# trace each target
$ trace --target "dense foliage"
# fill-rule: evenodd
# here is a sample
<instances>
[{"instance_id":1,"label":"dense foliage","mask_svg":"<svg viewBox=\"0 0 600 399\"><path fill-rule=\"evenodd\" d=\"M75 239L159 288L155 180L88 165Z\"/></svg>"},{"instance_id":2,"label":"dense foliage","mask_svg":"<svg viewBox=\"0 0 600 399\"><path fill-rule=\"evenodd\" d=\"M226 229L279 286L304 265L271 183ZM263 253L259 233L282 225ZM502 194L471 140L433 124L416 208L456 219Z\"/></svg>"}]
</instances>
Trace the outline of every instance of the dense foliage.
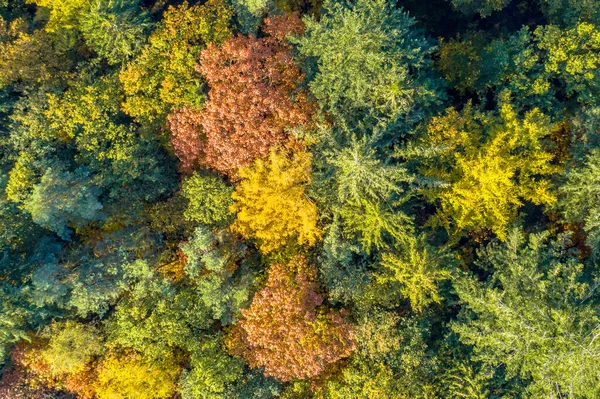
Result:
<instances>
[{"instance_id":1,"label":"dense foliage","mask_svg":"<svg viewBox=\"0 0 600 399\"><path fill-rule=\"evenodd\" d=\"M600 117L600 2L590 0L87 0L0 0L0 399L266 399L270 398L361 399L453 399L600 398Z\"/></svg>"}]
</instances>

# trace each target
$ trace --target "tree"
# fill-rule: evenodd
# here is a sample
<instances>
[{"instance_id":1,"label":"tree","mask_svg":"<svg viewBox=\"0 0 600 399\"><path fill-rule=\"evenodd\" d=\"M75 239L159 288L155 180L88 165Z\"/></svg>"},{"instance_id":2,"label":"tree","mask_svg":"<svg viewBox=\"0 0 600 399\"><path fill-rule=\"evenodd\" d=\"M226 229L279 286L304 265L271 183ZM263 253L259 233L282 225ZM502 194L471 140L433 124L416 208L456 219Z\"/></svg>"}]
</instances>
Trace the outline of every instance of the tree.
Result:
<instances>
[{"instance_id":1,"label":"tree","mask_svg":"<svg viewBox=\"0 0 600 399\"><path fill-rule=\"evenodd\" d=\"M544 62L544 67L549 79L558 79L564 83L566 95L574 95L581 104L597 104L597 98L600 88L600 57L597 52L600 48L600 30L593 24L582 22L571 29L560 29L555 26L538 27L535 31L537 47L545 53Z\"/></svg>"},{"instance_id":2,"label":"tree","mask_svg":"<svg viewBox=\"0 0 600 399\"><path fill-rule=\"evenodd\" d=\"M45 313L55 316L57 308L62 311L61 316L64 317L65 311L68 315L89 318L103 319L118 301L126 290L129 281L125 275L126 265L132 262L139 256L153 257L162 243L156 236L142 227L131 227L109 233L95 232L94 242L82 244L71 243L70 250L59 253L61 246L47 239L41 240L36 249L44 252L36 253L32 256L37 261L28 281L27 290L29 301Z\"/></svg>"},{"instance_id":3,"label":"tree","mask_svg":"<svg viewBox=\"0 0 600 399\"><path fill-rule=\"evenodd\" d=\"M15 343L23 339L27 340L28 336L26 331L27 327L35 317L34 309L27 302L23 291L3 281L0 285L0 313L3 319L0 319L0 361L4 363L8 348Z\"/></svg>"},{"instance_id":4,"label":"tree","mask_svg":"<svg viewBox=\"0 0 600 399\"><path fill-rule=\"evenodd\" d=\"M93 365L84 365L76 371L63 373L62 371L67 371L58 365L59 371L55 364L49 363L44 355L50 350L47 340L32 335L31 342L23 341L17 344L13 352L11 360L16 371L22 375L24 380L33 388L43 388L40 393L46 392L50 395L61 393L63 395L75 395L79 398L84 399L91 399L95 397ZM50 361L60 361L61 356L65 361L74 360L69 358L69 354L64 354L52 353ZM69 349L67 345L64 349ZM74 340L70 340L72 344Z\"/></svg>"},{"instance_id":5,"label":"tree","mask_svg":"<svg viewBox=\"0 0 600 399\"><path fill-rule=\"evenodd\" d=\"M85 169L79 169L74 173L55 168L49 168L42 177L40 183L34 187L31 197L22 206L30 213L34 222L53 231L62 238L68 241L71 237L72 231L70 227L80 228L91 222L103 219L102 206L98 199L98 189L89 183L89 177Z\"/></svg>"},{"instance_id":6,"label":"tree","mask_svg":"<svg viewBox=\"0 0 600 399\"><path fill-rule=\"evenodd\" d=\"M110 64L117 64L127 60L138 53L147 37L147 32L152 26L147 13L139 9L138 0L128 0L117 2L110 0L97 0L91 4L89 11L82 16L80 23L80 28L87 44Z\"/></svg>"},{"instance_id":7,"label":"tree","mask_svg":"<svg viewBox=\"0 0 600 399\"><path fill-rule=\"evenodd\" d=\"M544 14L551 23L563 27L572 27L581 22L588 22L594 24L598 24L600 21L600 5L596 2L590 2L583 0L550 0L541 2L541 7Z\"/></svg>"},{"instance_id":8,"label":"tree","mask_svg":"<svg viewBox=\"0 0 600 399\"><path fill-rule=\"evenodd\" d=\"M488 42L486 34L480 30L476 32L468 32L461 38L447 40L440 43L438 52L439 58L436 63L436 66L447 81L451 83L453 88L457 89L462 95L469 91L474 91L477 87L485 68L482 61L484 57L485 47Z\"/></svg>"},{"instance_id":9,"label":"tree","mask_svg":"<svg viewBox=\"0 0 600 399\"><path fill-rule=\"evenodd\" d=\"M556 200L547 177L558 170L550 163L554 157L543 140L555 129L546 116L536 109L526 113L524 118L520 119L514 108L505 101L500 106L499 115L477 112L469 103L460 113L453 109L448 109L445 116L435 117L429 125L427 135L423 142L424 146L434 150L423 157L430 161L422 161L421 172L427 177L442 181L423 191L431 201L440 201L441 208L434 221L446 227L451 235L457 236L466 230L490 229L501 239L505 239L508 226L514 221L523 199L539 205L552 205Z\"/></svg>"},{"instance_id":10,"label":"tree","mask_svg":"<svg viewBox=\"0 0 600 399\"><path fill-rule=\"evenodd\" d=\"M188 220L197 223L209 225L218 225L223 224L231 219L231 214L229 209L233 204L231 197L233 190L230 186L226 185L224 181L216 176L205 174L194 173L193 175L185 179L182 188L182 196L188 199L189 203L184 213L184 217Z\"/></svg>"},{"instance_id":11,"label":"tree","mask_svg":"<svg viewBox=\"0 0 600 399\"><path fill-rule=\"evenodd\" d=\"M396 305L399 298L405 298L409 300L413 311L422 312L425 307L433 303L441 303L442 299L440 295L438 286L441 281L450 279L451 274L447 267L447 263L452 263L452 259L447 254L439 253L425 242L424 237L410 237L399 245L399 253L391 252L383 253L379 272L375 274L375 282L383 287L384 293L383 298L379 298L380 303L388 301Z\"/></svg>"},{"instance_id":12,"label":"tree","mask_svg":"<svg viewBox=\"0 0 600 399\"><path fill-rule=\"evenodd\" d=\"M354 138L345 146L335 146L331 149L323 150L326 164L317 169L315 190L325 198L319 198L321 210L330 208L333 214L339 217L346 236L361 244L362 249L369 254L373 248L380 249L393 244L394 240L399 240L412 230L412 221L398 206L410 193L407 186L415 179L403 165L393 164L386 153L379 155L373 147L373 143L364 139L358 140Z\"/></svg>"},{"instance_id":13,"label":"tree","mask_svg":"<svg viewBox=\"0 0 600 399\"><path fill-rule=\"evenodd\" d=\"M361 249L359 245L353 243L344 236L339 220L334 220L328 227L324 235L322 251L319 256L319 267L320 277L328 292L330 301L348 304L354 302L360 303L366 288L372 277L370 267L372 262Z\"/></svg>"},{"instance_id":14,"label":"tree","mask_svg":"<svg viewBox=\"0 0 600 399\"><path fill-rule=\"evenodd\" d=\"M48 339L48 345L40 353L41 357L48 365L51 373L58 376L66 374L75 374L84 371L87 365L96 358L104 353L103 339L99 331L92 325L77 323L70 321L66 322L53 322L41 335L41 337Z\"/></svg>"},{"instance_id":15,"label":"tree","mask_svg":"<svg viewBox=\"0 0 600 399\"><path fill-rule=\"evenodd\" d=\"M223 398L226 393L231 389L231 385L235 383L238 379L242 378L244 369L242 361L227 354L223 347L222 336L218 335L214 337L207 337L197 344L197 347L191 355L191 371L182 373L181 384L181 392L183 399L213 399Z\"/></svg>"},{"instance_id":16,"label":"tree","mask_svg":"<svg viewBox=\"0 0 600 399\"><path fill-rule=\"evenodd\" d=\"M189 6L187 1L177 7L171 6L165 12L162 20L148 40L148 45L142 49L140 54L122 68L119 77L126 95L123 107L125 112L139 121L152 122L158 121L161 126L170 109L185 106L200 106L204 101L202 90L203 81L200 74L194 70L200 52L207 44L213 42L219 44L232 35L230 29L231 9L220 0L211 0L202 5Z\"/></svg>"},{"instance_id":17,"label":"tree","mask_svg":"<svg viewBox=\"0 0 600 399\"><path fill-rule=\"evenodd\" d=\"M475 92L483 104L500 100L506 91L512 93L512 103L515 107L530 110L537 108L551 117L560 118L563 105L556 97L559 88L556 81L549 80L544 66L543 53L536 47L534 35L528 27L524 27L509 35L497 38L483 31L468 32L459 38L440 44L440 59L437 65L445 76L461 91ZM493 92L500 96L492 96Z\"/></svg>"},{"instance_id":18,"label":"tree","mask_svg":"<svg viewBox=\"0 0 600 399\"><path fill-rule=\"evenodd\" d=\"M47 21L44 30L52 35L59 37L61 41L70 45L75 45L82 34L88 46L94 50L111 64L119 63L134 54L140 46L146 35L146 32L151 25L146 13L139 9L139 0L97 0L89 1L75 0L71 1L59 0L29 0L28 1L48 10Z\"/></svg>"},{"instance_id":19,"label":"tree","mask_svg":"<svg viewBox=\"0 0 600 399\"><path fill-rule=\"evenodd\" d=\"M502 10L504 8L512 1L510 0L450 0L453 6L461 12L467 14L474 14L478 13L482 17L486 17L490 16L493 12Z\"/></svg>"},{"instance_id":20,"label":"tree","mask_svg":"<svg viewBox=\"0 0 600 399\"><path fill-rule=\"evenodd\" d=\"M587 243L594 253L598 255L598 250L600 242L600 209L598 206L600 199L600 149L594 149L586 156L584 164L580 167L565 171L567 180L565 184L559 187L559 204L567 221L577 223L583 223L585 231L588 232Z\"/></svg>"},{"instance_id":21,"label":"tree","mask_svg":"<svg viewBox=\"0 0 600 399\"><path fill-rule=\"evenodd\" d=\"M221 47L211 43L202 51L200 64L197 68L206 79L210 88L209 99L204 107L195 114L186 109L169 117L174 147L186 170L201 165L235 177L238 168L249 166L254 159L266 157L273 146L290 141L286 129L308 125L312 108L305 95L297 86L302 82L303 76L293 58L292 48L286 41L286 35L301 34L304 27L295 14L266 18L263 30L268 36L261 38L239 36L226 40Z\"/></svg>"},{"instance_id":22,"label":"tree","mask_svg":"<svg viewBox=\"0 0 600 399\"><path fill-rule=\"evenodd\" d=\"M25 20L18 18L9 23L0 17L0 87L15 85L20 88L58 83L68 76L67 74L73 62L64 49L59 48L57 37L42 30L33 30Z\"/></svg>"},{"instance_id":23,"label":"tree","mask_svg":"<svg viewBox=\"0 0 600 399\"><path fill-rule=\"evenodd\" d=\"M356 337L357 347L349 362L343 365L341 372L331 376L324 384L322 398L382 398L395 397L404 399L436 397L433 382L436 370L436 359L430 352L426 343L428 327L421 321L411 318L402 319L393 312L383 311L377 307L373 307L357 313Z\"/></svg>"},{"instance_id":24,"label":"tree","mask_svg":"<svg viewBox=\"0 0 600 399\"><path fill-rule=\"evenodd\" d=\"M316 268L308 263L303 257L295 257L287 264L274 264L269 267L266 286L255 295L249 308L241 311L243 316L237 324L229 338L230 351L245 358L252 367L265 367L265 375L275 377L283 381L294 379L314 378L323 372L328 364L349 356L355 348L353 330L338 311L317 308L323 303L323 297L316 292Z\"/></svg>"},{"instance_id":25,"label":"tree","mask_svg":"<svg viewBox=\"0 0 600 399\"><path fill-rule=\"evenodd\" d=\"M337 200L342 204L348 203L357 204L364 200L379 202L390 201L393 194L400 194L403 190L401 184L415 180L402 165L391 165L387 160L383 161L368 141L364 139L360 140L353 139L349 145L325 152L328 164L332 166L335 171L335 184L337 191Z\"/></svg>"},{"instance_id":26,"label":"tree","mask_svg":"<svg viewBox=\"0 0 600 399\"><path fill-rule=\"evenodd\" d=\"M330 114L342 132L387 133L386 141L398 140L391 135L397 135L396 129L405 134L416 123L424 119L443 97L440 81L430 76L429 70L431 63L430 56L435 47L418 30L414 29L415 20L385 0L361 0L354 3L325 2L323 15L319 19L305 18L306 32L298 42L301 55L315 60L314 74L309 84L310 90L317 99L322 110Z\"/></svg>"},{"instance_id":27,"label":"tree","mask_svg":"<svg viewBox=\"0 0 600 399\"><path fill-rule=\"evenodd\" d=\"M407 398L403 394L392 369L381 363L374 363L358 358L354 358L350 365L342 370L341 378L337 379L332 379L327 382L327 389L323 397L329 399L358 398L365 398L382 399L391 397L402 398Z\"/></svg>"},{"instance_id":28,"label":"tree","mask_svg":"<svg viewBox=\"0 0 600 399\"><path fill-rule=\"evenodd\" d=\"M507 90L513 94L513 104L528 110L538 108L557 121L564 118L564 110L579 106L595 106L598 89L598 68L600 60L597 55L600 34L595 24L585 22L581 22L571 27L563 28L553 25L539 26L533 30L525 27L510 35L496 39L486 38L482 32L470 32L460 41L453 40L442 46L439 66L443 73L453 81L459 89L471 89L476 91L482 102L488 102L490 98L490 89L500 94Z\"/></svg>"},{"instance_id":29,"label":"tree","mask_svg":"<svg viewBox=\"0 0 600 399\"><path fill-rule=\"evenodd\" d=\"M144 399L166 399L172 397L176 387L175 383L181 370L174 365L160 367L156 364L151 364L135 353L127 354L118 354L114 353L107 356L99 366L97 394L98 399L125 399L129 398Z\"/></svg>"},{"instance_id":30,"label":"tree","mask_svg":"<svg viewBox=\"0 0 600 399\"><path fill-rule=\"evenodd\" d=\"M194 343L197 336L210 327L212 321L207 309L191 287L173 285L167 279L162 277L142 259L125 265L125 278L122 282L126 295L119 301L111 318L106 321L108 340L111 344L134 350L139 353L149 362L155 364L168 363L178 349L187 349Z\"/></svg>"},{"instance_id":31,"label":"tree","mask_svg":"<svg viewBox=\"0 0 600 399\"><path fill-rule=\"evenodd\" d=\"M15 254L29 251L33 243L38 241L40 237L40 230L31 218L27 212L19 208L16 203L10 201L4 193L7 180L5 176L0 175L0 252L6 254Z\"/></svg>"},{"instance_id":32,"label":"tree","mask_svg":"<svg viewBox=\"0 0 600 399\"><path fill-rule=\"evenodd\" d=\"M48 32L56 32L62 30L75 30L78 26L80 16L87 11L90 4L90 2L86 0L27 0L28 3L32 3L49 10L49 14L48 21L45 28Z\"/></svg>"},{"instance_id":33,"label":"tree","mask_svg":"<svg viewBox=\"0 0 600 399\"><path fill-rule=\"evenodd\" d=\"M597 22L600 17L600 8L596 2L591 2L584 0L538 0L537 5L551 24L556 24L564 26L571 26L575 25L579 22ZM456 9L462 13L469 15L474 14L478 14L483 18L488 17L495 12L501 11L511 4L512 0L449 0Z\"/></svg>"},{"instance_id":34,"label":"tree","mask_svg":"<svg viewBox=\"0 0 600 399\"><path fill-rule=\"evenodd\" d=\"M210 311L214 319L220 320L223 325L231 324L239 317L240 309L248 305L255 284L256 272L251 269L255 260L247 247L237 240L227 231L221 231L213 232L204 225L196 229L187 243L181 244L181 249L186 256L185 272L194 284L199 298Z\"/></svg>"},{"instance_id":35,"label":"tree","mask_svg":"<svg viewBox=\"0 0 600 399\"><path fill-rule=\"evenodd\" d=\"M23 99L23 103L12 116L14 125L10 140L19 155L10 174L7 191L11 199L22 202L32 188L55 160L61 164L82 165L89 171L91 183L100 189L105 207L120 206L131 209L142 201L151 201L171 190L173 185L174 166L156 138L143 129L129 123L120 108L121 95L116 74L98 77L92 74L82 73L72 87L63 93L50 93Z\"/></svg>"},{"instance_id":36,"label":"tree","mask_svg":"<svg viewBox=\"0 0 600 399\"><path fill-rule=\"evenodd\" d=\"M412 228L411 219L403 213L394 211L386 204L382 202L371 202L363 199L360 204L346 206L342 208L340 214L342 216L347 231L359 235L359 239L362 246L365 251L370 254L372 248L381 249L386 247L390 241L392 242L401 240Z\"/></svg>"},{"instance_id":37,"label":"tree","mask_svg":"<svg viewBox=\"0 0 600 399\"><path fill-rule=\"evenodd\" d=\"M283 153L273 151L267 160L258 159L249 168L241 169L239 173L242 179L236 187L232 196L235 202L231 208L236 214L236 220L231 228L246 238L253 237L259 241L260 250L265 254L284 246L288 240L293 239L300 245L314 245L321 236L321 232L317 225L317 210L315 204L306 198L305 187L310 181L310 167L311 157L309 153L303 152L295 152L289 156Z\"/></svg>"},{"instance_id":38,"label":"tree","mask_svg":"<svg viewBox=\"0 0 600 399\"><path fill-rule=\"evenodd\" d=\"M455 287L463 306L460 319L452 324L453 330L459 334L462 342L473 346L474 359L490 367L505 366L508 378L519 377L531 383L524 388L525 393L534 397L547 397L556 396L590 398L598 395L598 376L596 365L600 356L600 347L595 338L600 320L597 312L594 275L586 276L584 265L577 259L577 254L568 248L570 244L567 236L561 236L552 241L547 233L531 235L528 240L516 229L508 235L505 243L491 243L482 251L477 266L494 272L487 281L479 282L469 276L456 280Z\"/></svg>"}]
</instances>

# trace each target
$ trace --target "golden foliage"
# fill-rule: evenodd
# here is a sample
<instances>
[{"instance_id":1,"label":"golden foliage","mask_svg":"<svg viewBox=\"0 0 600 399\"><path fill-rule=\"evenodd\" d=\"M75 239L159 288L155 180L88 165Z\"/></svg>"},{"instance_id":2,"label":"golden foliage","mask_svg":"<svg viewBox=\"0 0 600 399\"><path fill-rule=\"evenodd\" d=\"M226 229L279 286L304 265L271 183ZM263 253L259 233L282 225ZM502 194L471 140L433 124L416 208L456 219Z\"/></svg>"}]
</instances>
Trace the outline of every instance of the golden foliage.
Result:
<instances>
[{"instance_id":1,"label":"golden foliage","mask_svg":"<svg viewBox=\"0 0 600 399\"><path fill-rule=\"evenodd\" d=\"M258 159L249 167L241 169L239 173L242 179L237 186L232 196L235 202L230 209L237 214L237 218L232 226L232 230L247 238L253 237L259 241L260 249L263 253L268 253L285 245L290 239L295 238L299 245L313 245L322 237L322 232L317 225L317 207L306 195L306 187L310 182L310 174L311 154L307 152L295 152L290 156L282 152L273 151L267 160Z\"/></svg>"},{"instance_id":2,"label":"golden foliage","mask_svg":"<svg viewBox=\"0 0 600 399\"><path fill-rule=\"evenodd\" d=\"M135 354L118 355L113 353L107 356L99 366L97 392L97 399L127 399L131 398L142 399L164 399L169 398L173 395L180 372L180 368L174 365L168 365L161 367L154 365L146 364L140 356Z\"/></svg>"},{"instance_id":3,"label":"golden foliage","mask_svg":"<svg viewBox=\"0 0 600 399\"><path fill-rule=\"evenodd\" d=\"M530 111L521 119L510 104L501 103L499 116L475 111L469 103L460 114L454 109L448 109L446 115L434 118L429 126L426 144L437 149L437 156L421 169L426 176L442 180L446 183L425 192L440 201L441 209L434 221L447 227L454 234L467 230L491 229L503 240L506 236L506 231L524 200L540 205L552 205L556 200L547 176L556 172L557 168L550 163L554 157L545 147L543 139L550 135L555 128L546 116L536 109Z\"/></svg>"}]
</instances>

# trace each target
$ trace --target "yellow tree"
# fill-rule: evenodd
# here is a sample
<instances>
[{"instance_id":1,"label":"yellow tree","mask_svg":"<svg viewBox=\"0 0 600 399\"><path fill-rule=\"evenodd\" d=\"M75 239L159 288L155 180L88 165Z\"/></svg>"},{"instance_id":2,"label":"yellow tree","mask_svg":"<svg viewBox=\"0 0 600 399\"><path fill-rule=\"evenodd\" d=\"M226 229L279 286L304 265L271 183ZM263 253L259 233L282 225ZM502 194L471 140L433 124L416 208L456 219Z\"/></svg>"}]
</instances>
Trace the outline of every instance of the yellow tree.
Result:
<instances>
[{"instance_id":1,"label":"yellow tree","mask_svg":"<svg viewBox=\"0 0 600 399\"><path fill-rule=\"evenodd\" d=\"M452 264L452 259L445 253L437 251L428 245L423 237L408 236L404 241L397 252L387 252L382 254L381 271L375 274L375 282L381 289L379 293L379 302L388 301L396 307L399 303L398 299L405 298L409 300L412 309L417 312L422 312L429 304L442 302L442 298L438 291L438 287L440 282L451 278L451 272L446 267Z\"/></svg>"},{"instance_id":2,"label":"yellow tree","mask_svg":"<svg viewBox=\"0 0 600 399\"><path fill-rule=\"evenodd\" d=\"M190 105L200 107L205 97L201 94L203 81L201 75L194 68L205 45L212 42L219 44L232 35L229 26L233 11L221 0L210 0L200 5L191 6L186 2L177 7L170 6L165 13L161 22L148 40L148 44L137 57L122 68L120 78L126 97L122 107L124 111L137 120L148 121L162 120L168 114L172 107L180 107Z\"/></svg>"},{"instance_id":3,"label":"yellow tree","mask_svg":"<svg viewBox=\"0 0 600 399\"><path fill-rule=\"evenodd\" d=\"M172 397L176 388L176 382L181 370L176 365L168 364L159 366L146 363L138 354L132 354L119 356L112 354L104 359L99 367L96 395L98 399L125 399L129 398L144 399L164 399Z\"/></svg>"},{"instance_id":4,"label":"yellow tree","mask_svg":"<svg viewBox=\"0 0 600 399\"><path fill-rule=\"evenodd\" d=\"M45 8L49 10L49 17L48 22L45 28L48 32L54 32L63 29L73 29L77 25L79 16L90 8L90 1L86 0L27 0L27 3L33 3L40 7Z\"/></svg>"},{"instance_id":5,"label":"yellow tree","mask_svg":"<svg viewBox=\"0 0 600 399\"><path fill-rule=\"evenodd\" d=\"M250 166L239 171L239 175L242 179L231 196L235 202L230 209L237 214L237 218L232 227L233 230L247 238L253 237L259 241L260 249L263 253L268 253L283 246L291 239L295 239L301 245L314 245L323 233L317 226L317 209L315 204L308 199L305 192L306 187L310 180L310 174L311 154L306 152L296 152L290 155L280 152L272 151L268 159L258 159Z\"/></svg>"},{"instance_id":6,"label":"yellow tree","mask_svg":"<svg viewBox=\"0 0 600 399\"><path fill-rule=\"evenodd\" d=\"M504 96L498 114L475 111L469 103L460 113L453 109L448 109L446 115L434 118L430 125L423 147L435 149L435 156L423 161L422 172L427 176L443 182L424 192L433 201L439 200L441 208L433 222L444 225L455 236L464 231L492 230L500 239L505 239L507 229L516 216L524 199L538 205L552 205L556 200L547 176L558 171L551 163L553 156L545 147L543 139L552 133L554 127L546 116L536 109L528 112L521 119Z\"/></svg>"}]
</instances>

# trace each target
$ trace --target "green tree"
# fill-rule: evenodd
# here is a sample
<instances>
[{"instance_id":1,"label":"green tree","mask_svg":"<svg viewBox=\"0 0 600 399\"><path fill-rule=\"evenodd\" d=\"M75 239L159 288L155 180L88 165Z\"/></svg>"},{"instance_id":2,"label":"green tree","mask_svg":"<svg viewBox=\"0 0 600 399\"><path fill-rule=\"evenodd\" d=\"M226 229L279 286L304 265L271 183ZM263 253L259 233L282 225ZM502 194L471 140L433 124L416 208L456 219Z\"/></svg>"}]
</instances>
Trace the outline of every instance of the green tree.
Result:
<instances>
[{"instance_id":1,"label":"green tree","mask_svg":"<svg viewBox=\"0 0 600 399\"><path fill-rule=\"evenodd\" d=\"M77 29L80 16L87 11L90 5L90 1L84 0L27 0L28 3L32 3L49 11L49 17L45 29L49 32L55 32L61 30L73 30Z\"/></svg>"},{"instance_id":2,"label":"green tree","mask_svg":"<svg viewBox=\"0 0 600 399\"><path fill-rule=\"evenodd\" d=\"M0 284L0 314L3 316L0 319L0 362L4 363L6 359L7 349L18 341L23 339L28 340L27 328L34 318L34 309L27 303L26 299L21 290L2 281Z\"/></svg>"},{"instance_id":3,"label":"green tree","mask_svg":"<svg viewBox=\"0 0 600 399\"><path fill-rule=\"evenodd\" d=\"M174 160L168 157L155 135L142 128L132 124L120 110L121 96L116 74L99 77L92 73L82 72L72 87L63 93L37 93L24 98L18 103L12 117L12 128L8 142L16 154L13 168L10 172L6 190L9 198L16 202L23 202L31 196L32 190L47 170L55 163L63 164L69 172L76 173L78 164L89 171L89 183L98 188L104 208L111 214L118 213L115 209L128 209L122 216L135 217L133 210L140 210L142 202L151 201L173 189L176 183L174 179Z\"/></svg>"},{"instance_id":4,"label":"green tree","mask_svg":"<svg viewBox=\"0 0 600 399\"><path fill-rule=\"evenodd\" d=\"M324 10L320 18L305 18L306 32L299 42L300 55L315 61L310 66L315 72L308 86L324 111L332 115L337 125L343 131L368 133L387 129L388 134L398 135L397 130L404 133L417 122L421 121L443 98L440 81L430 76L431 57L434 47L414 26L415 20L385 0L360 0L354 3L326 1L323 6ZM396 139L388 136L387 141Z\"/></svg>"},{"instance_id":5,"label":"green tree","mask_svg":"<svg viewBox=\"0 0 600 399\"><path fill-rule=\"evenodd\" d=\"M478 13L482 17L487 17L491 15L494 11L500 11L509 4L512 0L450 0L453 6L461 12L467 14L474 14Z\"/></svg>"},{"instance_id":6,"label":"green tree","mask_svg":"<svg viewBox=\"0 0 600 399\"><path fill-rule=\"evenodd\" d=\"M20 253L29 251L32 244L38 240L40 231L27 212L19 208L16 203L10 201L4 193L7 180L6 176L0 175L0 252L7 255Z\"/></svg>"},{"instance_id":7,"label":"green tree","mask_svg":"<svg viewBox=\"0 0 600 399\"><path fill-rule=\"evenodd\" d=\"M408 398L403 392L398 380L394 375L394 371L389 367L381 363L375 363L361 358L355 357L349 365L342 370L341 378L337 379L332 379L327 382L327 389L323 396L328 399L361 398L366 398L381 399L393 397L398 398Z\"/></svg>"},{"instance_id":8,"label":"green tree","mask_svg":"<svg viewBox=\"0 0 600 399\"><path fill-rule=\"evenodd\" d=\"M31 24L20 18L9 23L0 16L0 88L12 85L22 89L29 87L60 83L68 76L68 72L74 62L65 48L61 47L57 36L42 30L34 30Z\"/></svg>"},{"instance_id":9,"label":"green tree","mask_svg":"<svg viewBox=\"0 0 600 399\"><path fill-rule=\"evenodd\" d=\"M54 322L42 332L41 336L49 340L47 347L43 348L41 352L41 357L48 365L51 373L55 375L70 374L74 374L83 371L90 362L103 354L104 350L103 340L100 331L92 325L68 321L64 322Z\"/></svg>"},{"instance_id":10,"label":"green tree","mask_svg":"<svg viewBox=\"0 0 600 399\"><path fill-rule=\"evenodd\" d=\"M117 64L125 61L138 53L144 43L148 32L152 25L147 13L139 9L138 0L96 0L91 2L90 10L81 17L80 28L87 44L110 64Z\"/></svg>"},{"instance_id":11,"label":"green tree","mask_svg":"<svg viewBox=\"0 0 600 399\"><path fill-rule=\"evenodd\" d=\"M80 228L91 222L103 219L102 206L98 199L98 189L90 184L90 179L85 169L79 169L74 173L55 168L49 168L42 177L40 183L34 187L31 197L22 206L30 213L34 222L51 230L67 241L71 237L72 231L71 227Z\"/></svg>"},{"instance_id":12,"label":"green tree","mask_svg":"<svg viewBox=\"0 0 600 399\"><path fill-rule=\"evenodd\" d=\"M223 398L237 380L242 378L244 374L244 366L241 360L231 356L225 351L221 336L219 335L205 338L196 344L196 347L192 353L190 364L191 368L189 372L183 372L180 383L180 391L183 399L214 399Z\"/></svg>"},{"instance_id":13,"label":"green tree","mask_svg":"<svg viewBox=\"0 0 600 399\"><path fill-rule=\"evenodd\" d=\"M211 326L211 319L207 309L190 287L180 286L176 287L150 267L146 261L138 260L125 266L125 279L120 283L124 285L126 295L119 301L114 312L106 322L109 343L132 349L142 354L147 361L158 363L169 361L168 356L173 353L179 348L186 349L195 342L196 337Z\"/></svg>"},{"instance_id":14,"label":"green tree","mask_svg":"<svg viewBox=\"0 0 600 399\"><path fill-rule=\"evenodd\" d=\"M229 209L233 204L231 197L233 189L229 186L220 178L216 176L205 174L196 173L185 179L182 188L182 194L189 202L187 208L184 212L185 218L192 222L209 225L221 225L231 220L231 213Z\"/></svg>"},{"instance_id":15,"label":"green tree","mask_svg":"<svg viewBox=\"0 0 600 399\"><path fill-rule=\"evenodd\" d=\"M420 326L418 320L407 318L401 321L400 317L394 313L375 308L371 308L357 314L357 350L341 371L327 380L322 397L327 398L416 398L427 398L434 397L433 377L436 371L436 362L429 352L426 341L427 326Z\"/></svg>"},{"instance_id":16,"label":"green tree","mask_svg":"<svg viewBox=\"0 0 600 399\"><path fill-rule=\"evenodd\" d=\"M600 200L600 149L594 149L585 159L585 163L579 167L572 168L566 172L566 176L567 180L565 184L559 187L560 197L559 203L562 210L567 221L577 223L583 223L584 228L588 235L587 240L588 245L596 255L600 244L600 208L598 204Z\"/></svg>"},{"instance_id":17,"label":"green tree","mask_svg":"<svg viewBox=\"0 0 600 399\"><path fill-rule=\"evenodd\" d=\"M455 288L463 305L460 319L452 324L452 328L459 334L462 342L473 346L474 359L491 367L506 366L507 378L518 377L531 383L523 390L532 397L546 397L559 396L575 398L592 398L598 395L598 374L595 366L600 356L600 347L595 338L597 334L600 319L597 310L595 289L596 283L586 275L585 268L572 250L568 250L569 240L565 235L551 241L547 233L532 235L526 240L521 232L515 230L508 235L505 243L492 243L480 252L479 266L493 272L489 279L481 283L471 277L466 276L455 281Z\"/></svg>"},{"instance_id":18,"label":"green tree","mask_svg":"<svg viewBox=\"0 0 600 399\"><path fill-rule=\"evenodd\" d=\"M549 79L559 79L563 84L567 95L575 96L580 104L597 104L597 99L600 88L600 56L598 52L600 48L600 30L593 24L583 22L570 29L561 29L555 26L538 27L535 31L536 45L544 54L544 67Z\"/></svg>"},{"instance_id":19,"label":"green tree","mask_svg":"<svg viewBox=\"0 0 600 399\"><path fill-rule=\"evenodd\" d=\"M240 309L248 305L255 284L256 272L251 268L256 261L247 247L238 241L227 231L212 232L205 225L196 229L187 243L181 245L181 249L186 256L185 272L194 283L200 299L211 312L213 318L220 320L223 325L231 323L239 317Z\"/></svg>"},{"instance_id":20,"label":"green tree","mask_svg":"<svg viewBox=\"0 0 600 399\"><path fill-rule=\"evenodd\" d=\"M123 106L125 112L139 121L152 122L158 120L161 125L172 108L186 106L200 106L204 101L201 76L195 69L200 53L207 43L215 42L219 44L232 35L229 28L232 10L220 0L211 0L202 5L189 6L186 1L178 7L170 6L165 13L161 22L149 38L148 42L139 55L125 65L119 74L126 96Z\"/></svg>"},{"instance_id":21,"label":"green tree","mask_svg":"<svg viewBox=\"0 0 600 399\"><path fill-rule=\"evenodd\" d=\"M450 268L453 262L449 254L440 252L428 245L423 236L419 237L410 237L399 244L399 251L383 253L379 271L375 275L375 282L384 292L383 298L377 299L381 304L388 301L392 304L397 305L400 299L408 299L413 310L420 313L427 306L433 303L442 303L442 298L439 293L439 282L450 279L451 275Z\"/></svg>"},{"instance_id":22,"label":"green tree","mask_svg":"<svg viewBox=\"0 0 600 399\"><path fill-rule=\"evenodd\" d=\"M320 276L328 292L331 301L344 303L361 302L364 291L371 279L372 275L370 268L372 262L360 246L352 242L344 234L337 217L327 228L324 237L322 250L319 256L319 266Z\"/></svg>"},{"instance_id":23,"label":"green tree","mask_svg":"<svg viewBox=\"0 0 600 399\"><path fill-rule=\"evenodd\" d=\"M377 153L372 142L365 139L357 140L353 138L346 146L322 144L323 155L317 158L318 165L313 188L320 202L320 209L329 211L334 215L338 216L345 234L361 244L362 249L369 253L373 248L378 249L391 245L412 230L412 221L398 206L407 195L406 189L409 183L413 182L414 178L402 165L393 164L390 158Z\"/></svg>"}]
</instances>

